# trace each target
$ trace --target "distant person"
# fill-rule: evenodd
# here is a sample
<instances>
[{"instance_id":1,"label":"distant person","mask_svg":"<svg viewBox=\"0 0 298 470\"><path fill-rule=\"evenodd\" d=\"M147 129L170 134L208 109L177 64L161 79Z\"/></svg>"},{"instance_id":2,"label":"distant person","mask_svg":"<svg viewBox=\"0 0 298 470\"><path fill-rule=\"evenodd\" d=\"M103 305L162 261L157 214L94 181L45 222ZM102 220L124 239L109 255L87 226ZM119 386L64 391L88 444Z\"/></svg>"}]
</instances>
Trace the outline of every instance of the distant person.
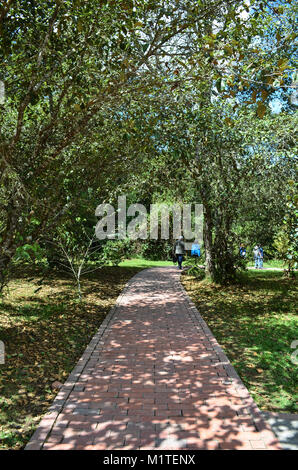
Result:
<instances>
[{"instance_id":1,"label":"distant person","mask_svg":"<svg viewBox=\"0 0 298 470\"><path fill-rule=\"evenodd\" d=\"M262 246L259 243L258 248L258 267L259 269L263 269L263 259L264 255Z\"/></svg>"},{"instance_id":2,"label":"distant person","mask_svg":"<svg viewBox=\"0 0 298 470\"><path fill-rule=\"evenodd\" d=\"M182 269L183 256L184 256L185 252L185 246L183 240L183 236L180 236L178 240L175 243L173 249L173 253L177 259L178 263L178 268L181 269Z\"/></svg>"},{"instance_id":3,"label":"distant person","mask_svg":"<svg viewBox=\"0 0 298 470\"><path fill-rule=\"evenodd\" d=\"M246 258L246 249L244 245L242 244L241 243L239 250L240 256L244 258Z\"/></svg>"},{"instance_id":4,"label":"distant person","mask_svg":"<svg viewBox=\"0 0 298 470\"><path fill-rule=\"evenodd\" d=\"M191 251L191 256L198 257L200 257L200 245L196 241L192 244Z\"/></svg>"},{"instance_id":5,"label":"distant person","mask_svg":"<svg viewBox=\"0 0 298 470\"><path fill-rule=\"evenodd\" d=\"M259 244L260 245L256 245L253 250L253 254L255 263L255 269L262 269L263 267L263 249L261 245Z\"/></svg>"},{"instance_id":6,"label":"distant person","mask_svg":"<svg viewBox=\"0 0 298 470\"><path fill-rule=\"evenodd\" d=\"M253 250L253 256L255 264L255 269L258 269L258 253L259 255L258 245L256 245Z\"/></svg>"}]
</instances>

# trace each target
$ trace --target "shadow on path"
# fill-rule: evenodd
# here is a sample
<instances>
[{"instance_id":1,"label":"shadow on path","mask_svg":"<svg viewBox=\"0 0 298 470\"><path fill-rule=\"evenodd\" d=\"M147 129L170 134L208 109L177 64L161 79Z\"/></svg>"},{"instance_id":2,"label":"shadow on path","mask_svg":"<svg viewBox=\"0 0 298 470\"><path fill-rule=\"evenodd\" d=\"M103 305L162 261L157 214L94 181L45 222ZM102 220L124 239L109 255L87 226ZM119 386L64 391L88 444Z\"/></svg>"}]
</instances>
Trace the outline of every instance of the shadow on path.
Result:
<instances>
[{"instance_id":1,"label":"shadow on path","mask_svg":"<svg viewBox=\"0 0 298 470\"><path fill-rule=\"evenodd\" d=\"M123 449L279 449L279 444L249 394L205 323L181 286L177 269L172 267L160 267L144 270L132 278L118 300L117 305L105 320L72 373L58 394L52 406L25 449L84 449L88 450Z\"/></svg>"}]
</instances>

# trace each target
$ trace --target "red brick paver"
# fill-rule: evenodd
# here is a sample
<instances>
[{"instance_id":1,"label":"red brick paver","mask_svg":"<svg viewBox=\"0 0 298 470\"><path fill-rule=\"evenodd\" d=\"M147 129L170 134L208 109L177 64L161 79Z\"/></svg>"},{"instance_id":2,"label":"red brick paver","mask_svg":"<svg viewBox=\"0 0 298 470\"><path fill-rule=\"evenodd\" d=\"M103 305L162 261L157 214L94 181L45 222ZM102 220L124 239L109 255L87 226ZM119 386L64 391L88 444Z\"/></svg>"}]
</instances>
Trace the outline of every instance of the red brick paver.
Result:
<instances>
[{"instance_id":1,"label":"red brick paver","mask_svg":"<svg viewBox=\"0 0 298 470\"><path fill-rule=\"evenodd\" d=\"M140 449L280 449L279 445L269 425L265 423L257 407L209 329L180 284L178 271L173 267L146 269L131 279L116 304L99 329L29 442L26 449L84 449L89 450Z\"/></svg>"}]
</instances>

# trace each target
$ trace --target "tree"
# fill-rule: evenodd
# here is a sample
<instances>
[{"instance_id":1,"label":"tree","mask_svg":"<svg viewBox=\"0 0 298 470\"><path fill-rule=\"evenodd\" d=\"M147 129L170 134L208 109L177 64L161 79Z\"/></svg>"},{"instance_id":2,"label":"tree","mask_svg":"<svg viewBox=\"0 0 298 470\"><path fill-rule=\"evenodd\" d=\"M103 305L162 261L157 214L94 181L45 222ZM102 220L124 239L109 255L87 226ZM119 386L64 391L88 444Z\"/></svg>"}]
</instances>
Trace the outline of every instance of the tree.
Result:
<instances>
[{"instance_id":1,"label":"tree","mask_svg":"<svg viewBox=\"0 0 298 470\"><path fill-rule=\"evenodd\" d=\"M288 276L293 277L294 275L294 270L297 266L298 258L298 226L297 222L298 218L298 204L297 185L293 180L289 180L289 188L287 196L286 209L283 221L283 225L277 234L274 241L274 246L278 252L280 259L282 259L287 267L286 272Z\"/></svg>"},{"instance_id":2,"label":"tree","mask_svg":"<svg viewBox=\"0 0 298 470\"><path fill-rule=\"evenodd\" d=\"M142 153L142 168L138 168L133 183L143 200L146 196L144 181L151 199L169 197L171 201L198 202L204 203L205 213L204 236L207 272L214 280L224 282L235 278L235 269L243 264L238 255L239 243L245 238L249 243L264 242L271 242L284 214L284 207L286 195L285 180L294 174L294 137L295 117L288 114L276 116L270 114L262 119L255 117L255 110L239 109L235 112L233 108L234 104L218 100L213 104L202 106L194 91L176 99L152 97L155 101L155 108L150 112L149 104L146 116L149 126L142 121L142 129L151 136L152 145L148 151ZM137 126L138 119L144 119L144 105L133 118ZM146 133L141 141L146 141Z\"/></svg>"},{"instance_id":3,"label":"tree","mask_svg":"<svg viewBox=\"0 0 298 470\"><path fill-rule=\"evenodd\" d=\"M143 101L152 102L152 96L160 96L166 107L174 100L195 90L202 108L212 105L211 94L228 99L244 91L262 117L271 92L291 86L291 32L292 5L276 11L267 3L252 0L250 9L244 1L220 0L195 2L188 0L174 2L170 0L135 2L81 1L25 2L16 0L4 5L0 11L1 30L0 43L0 59L3 66L0 78L5 84L5 101L1 105L0 125L1 177L0 276L2 280L16 249L31 235L35 240L51 226L64 217L73 201L68 201L65 186L76 185L75 176L83 163L77 159L78 147L83 143L94 148L99 139L105 140L105 149L99 149L98 160L103 159L108 168L114 161L111 146L121 147L113 132L109 143L105 133L110 126L115 129L115 122L125 121L123 137L132 143L143 138L142 130L135 127L130 117L134 112L130 104L136 101L141 108ZM87 159L84 166L92 173L96 165L95 161ZM159 108L155 112L155 119L161 123L163 111ZM113 183L109 177L103 192L108 193ZM286 25L283 29L277 25L277 20L286 18ZM263 11L258 15L257 8L262 5ZM262 95L262 102L256 99L258 93Z\"/></svg>"},{"instance_id":4,"label":"tree","mask_svg":"<svg viewBox=\"0 0 298 470\"><path fill-rule=\"evenodd\" d=\"M189 12L190 2L182 2L181 6L176 6L169 2L146 2L136 5L132 2L63 1L58 0L53 2L41 1L37 6L35 2L8 2L1 10L1 61L4 65L0 79L5 83L6 99L1 106L1 152L2 224L0 258L0 275L2 279L17 248L23 241L34 219L36 236L63 213L66 203L62 196L64 173L59 170L66 162L72 166L67 157L69 147L78 143L82 135L88 136L91 142L95 122L108 116L111 107L117 106L133 93L149 89L156 76L151 70L150 60L156 61L158 52L176 37L183 35L191 26L193 19ZM211 5L203 5L197 12L199 18L212 13ZM166 13L168 20L167 28L163 18ZM141 36L140 29L143 24L144 30ZM40 217L34 217L38 210ZM213 2L218 5L225 2Z\"/></svg>"}]
</instances>

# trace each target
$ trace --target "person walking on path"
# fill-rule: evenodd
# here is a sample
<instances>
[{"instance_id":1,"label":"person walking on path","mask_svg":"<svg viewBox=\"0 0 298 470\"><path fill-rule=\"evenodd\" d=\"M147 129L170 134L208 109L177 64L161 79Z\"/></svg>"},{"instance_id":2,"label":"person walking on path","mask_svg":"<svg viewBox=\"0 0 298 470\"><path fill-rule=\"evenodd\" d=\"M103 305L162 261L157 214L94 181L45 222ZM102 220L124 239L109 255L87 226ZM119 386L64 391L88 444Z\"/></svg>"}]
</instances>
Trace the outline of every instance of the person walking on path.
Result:
<instances>
[{"instance_id":1,"label":"person walking on path","mask_svg":"<svg viewBox=\"0 0 298 470\"><path fill-rule=\"evenodd\" d=\"M173 249L173 253L177 258L178 264L178 268L181 269L182 269L183 256L184 256L185 252L185 246L183 240L183 236L180 236L178 240L175 243Z\"/></svg>"},{"instance_id":2,"label":"person walking on path","mask_svg":"<svg viewBox=\"0 0 298 470\"><path fill-rule=\"evenodd\" d=\"M258 248L258 267L259 269L263 269L263 249L261 245L259 243Z\"/></svg>"},{"instance_id":3,"label":"person walking on path","mask_svg":"<svg viewBox=\"0 0 298 470\"><path fill-rule=\"evenodd\" d=\"M255 269L262 269L263 267L263 247L262 249L261 245L256 245L253 250L253 254L255 263Z\"/></svg>"}]
</instances>

